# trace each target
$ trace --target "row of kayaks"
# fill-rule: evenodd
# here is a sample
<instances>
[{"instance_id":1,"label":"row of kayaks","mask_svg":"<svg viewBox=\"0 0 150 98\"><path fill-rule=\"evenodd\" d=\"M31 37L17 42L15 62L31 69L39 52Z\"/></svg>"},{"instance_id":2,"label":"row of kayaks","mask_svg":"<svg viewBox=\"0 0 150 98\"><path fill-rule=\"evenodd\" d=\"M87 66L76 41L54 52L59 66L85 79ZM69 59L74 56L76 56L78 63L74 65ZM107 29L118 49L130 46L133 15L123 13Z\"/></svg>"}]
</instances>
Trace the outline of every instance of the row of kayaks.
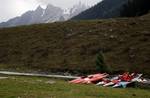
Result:
<instances>
[{"instance_id":1,"label":"row of kayaks","mask_svg":"<svg viewBox=\"0 0 150 98\"><path fill-rule=\"evenodd\" d=\"M82 76L76 79L69 81L69 83L78 84L96 84L98 86L100 85L105 87L110 86L112 86L114 88L121 87L125 88L130 84L137 82L145 82L146 80L142 78L142 74L138 74L132 73L131 74L128 72L123 73L122 75L118 75L110 78L109 76L110 75L106 73L102 73L94 74L86 76Z\"/></svg>"}]
</instances>

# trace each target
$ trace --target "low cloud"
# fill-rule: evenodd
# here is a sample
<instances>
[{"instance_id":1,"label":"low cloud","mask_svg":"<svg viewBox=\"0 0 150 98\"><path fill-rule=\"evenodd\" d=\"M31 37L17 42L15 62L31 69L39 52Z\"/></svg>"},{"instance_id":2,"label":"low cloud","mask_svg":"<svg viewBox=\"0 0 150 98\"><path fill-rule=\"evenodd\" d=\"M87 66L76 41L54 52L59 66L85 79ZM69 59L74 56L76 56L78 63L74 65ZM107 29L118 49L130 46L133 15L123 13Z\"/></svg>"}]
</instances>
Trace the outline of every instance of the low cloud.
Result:
<instances>
[{"instance_id":1,"label":"low cloud","mask_svg":"<svg viewBox=\"0 0 150 98\"><path fill-rule=\"evenodd\" d=\"M50 3L52 3L52 1L50 0L36 0L37 2L41 4L46 5Z\"/></svg>"},{"instance_id":2,"label":"low cloud","mask_svg":"<svg viewBox=\"0 0 150 98\"><path fill-rule=\"evenodd\" d=\"M60 7L65 8L71 7L75 4L79 3L79 2L83 3L87 5L93 5L101 1L102 0L35 0L42 5L52 4Z\"/></svg>"}]
</instances>

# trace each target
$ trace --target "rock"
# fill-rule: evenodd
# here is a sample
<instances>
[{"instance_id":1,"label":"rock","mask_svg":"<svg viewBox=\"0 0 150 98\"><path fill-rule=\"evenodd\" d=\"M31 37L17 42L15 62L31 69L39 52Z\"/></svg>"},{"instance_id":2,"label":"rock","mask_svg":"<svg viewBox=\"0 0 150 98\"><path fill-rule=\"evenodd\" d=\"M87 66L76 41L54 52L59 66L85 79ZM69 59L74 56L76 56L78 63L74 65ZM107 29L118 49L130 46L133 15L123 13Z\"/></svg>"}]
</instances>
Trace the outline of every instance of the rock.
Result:
<instances>
[{"instance_id":1,"label":"rock","mask_svg":"<svg viewBox=\"0 0 150 98\"><path fill-rule=\"evenodd\" d=\"M112 29L108 30L111 32L114 30Z\"/></svg>"},{"instance_id":2,"label":"rock","mask_svg":"<svg viewBox=\"0 0 150 98\"><path fill-rule=\"evenodd\" d=\"M104 33L104 36L107 37L109 35L106 33Z\"/></svg>"},{"instance_id":3,"label":"rock","mask_svg":"<svg viewBox=\"0 0 150 98\"><path fill-rule=\"evenodd\" d=\"M135 55L133 54L128 56L131 58L131 59L135 57Z\"/></svg>"},{"instance_id":4,"label":"rock","mask_svg":"<svg viewBox=\"0 0 150 98\"><path fill-rule=\"evenodd\" d=\"M92 33L92 30L87 31L90 33Z\"/></svg>"},{"instance_id":5,"label":"rock","mask_svg":"<svg viewBox=\"0 0 150 98\"><path fill-rule=\"evenodd\" d=\"M111 35L110 34L110 39L114 39L118 37L117 36Z\"/></svg>"},{"instance_id":6,"label":"rock","mask_svg":"<svg viewBox=\"0 0 150 98\"><path fill-rule=\"evenodd\" d=\"M122 43L126 41L124 39L120 39L119 42Z\"/></svg>"},{"instance_id":7,"label":"rock","mask_svg":"<svg viewBox=\"0 0 150 98\"><path fill-rule=\"evenodd\" d=\"M69 33L65 36L70 37L74 35L76 34L74 33Z\"/></svg>"}]
</instances>

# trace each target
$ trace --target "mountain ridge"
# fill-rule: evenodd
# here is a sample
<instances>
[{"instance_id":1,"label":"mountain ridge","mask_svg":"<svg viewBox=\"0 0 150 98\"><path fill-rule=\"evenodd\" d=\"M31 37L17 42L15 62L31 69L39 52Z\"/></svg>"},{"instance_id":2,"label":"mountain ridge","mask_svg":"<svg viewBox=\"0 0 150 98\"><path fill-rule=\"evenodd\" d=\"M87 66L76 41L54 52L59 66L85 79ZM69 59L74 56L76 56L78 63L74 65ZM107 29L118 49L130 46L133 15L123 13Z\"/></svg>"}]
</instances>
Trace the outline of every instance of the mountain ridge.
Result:
<instances>
[{"instance_id":1,"label":"mountain ridge","mask_svg":"<svg viewBox=\"0 0 150 98\"><path fill-rule=\"evenodd\" d=\"M46 8L44 9L40 6L38 6L35 10L31 11L28 11L22 14L22 15L11 19L6 22L4 22L0 23L0 27L10 27L22 25L36 24L43 23L55 22L59 21L63 21L67 20L83 11L88 8L90 7L84 5L84 4L79 3L79 4L74 5L69 11L71 12L66 14L63 9L60 8L52 5L53 4L48 4ZM73 10L75 11L70 11Z\"/></svg>"}]
</instances>

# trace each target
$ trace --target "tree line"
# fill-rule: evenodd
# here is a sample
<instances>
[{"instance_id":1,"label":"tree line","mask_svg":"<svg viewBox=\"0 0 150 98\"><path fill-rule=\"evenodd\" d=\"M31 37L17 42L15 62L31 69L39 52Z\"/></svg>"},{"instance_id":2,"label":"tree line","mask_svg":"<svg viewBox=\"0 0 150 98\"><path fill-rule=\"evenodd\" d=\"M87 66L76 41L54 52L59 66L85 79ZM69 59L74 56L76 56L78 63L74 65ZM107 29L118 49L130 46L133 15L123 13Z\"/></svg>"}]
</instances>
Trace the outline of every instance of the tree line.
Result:
<instances>
[{"instance_id":1,"label":"tree line","mask_svg":"<svg viewBox=\"0 0 150 98\"><path fill-rule=\"evenodd\" d=\"M145 14L149 12L150 8L150 0L128 0L127 5L126 3L123 7L123 10L121 10L121 16L125 17L129 17L140 16Z\"/></svg>"}]
</instances>

